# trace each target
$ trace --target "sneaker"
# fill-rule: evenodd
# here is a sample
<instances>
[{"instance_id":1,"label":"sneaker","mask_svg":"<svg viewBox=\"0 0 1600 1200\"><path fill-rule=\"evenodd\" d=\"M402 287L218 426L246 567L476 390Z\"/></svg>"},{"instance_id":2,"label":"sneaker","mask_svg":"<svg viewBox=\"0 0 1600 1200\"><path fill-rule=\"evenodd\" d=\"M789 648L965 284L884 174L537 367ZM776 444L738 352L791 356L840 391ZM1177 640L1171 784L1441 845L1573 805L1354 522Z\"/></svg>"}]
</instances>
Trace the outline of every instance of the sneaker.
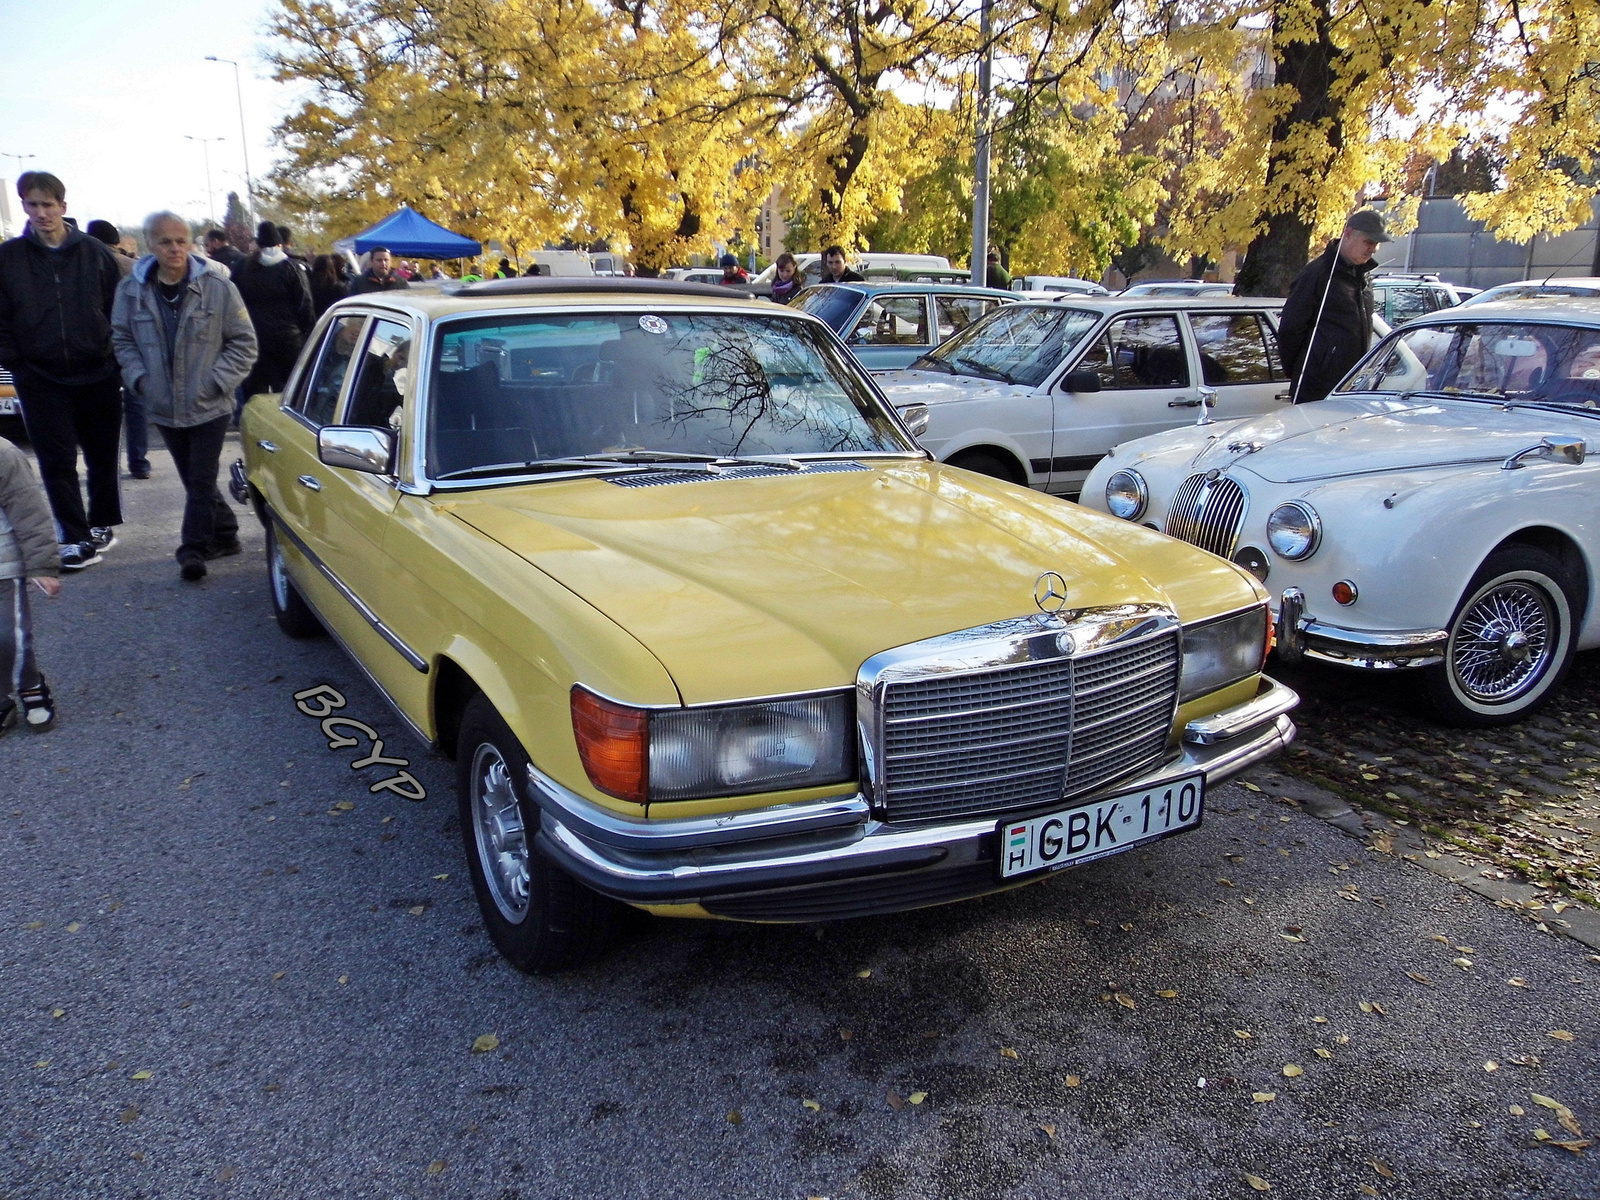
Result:
<instances>
[{"instance_id":1,"label":"sneaker","mask_svg":"<svg viewBox=\"0 0 1600 1200\"><path fill-rule=\"evenodd\" d=\"M79 570L103 561L93 541L79 543L62 543L60 547L60 565L62 570Z\"/></svg>"},{"instance_id":2,"label":"sneaker","mask_svg":"<svg viewBox=\"0 0 1600 1200\"><path fill-rule=\"evenodd\" d=\"M113 528L109 527L92 527L90 531L92 542L96 550L101 552L109 550L117 543L117 538Z\"/></svg>"},{"instance_id":3,"label":"sneaker","mask_svg":"<svg viewBox=\"0 0 1600 1200\"><path fill-rule=\"evenodd\" d=\"M19 695L25 721L31 731L43 733L53 727L56 718L52 695L46 681L41 677L38 687L31 689L24 689Z\"/></svg>"},{"instance_id":4,"label":"sneaker","mask_svg":"<svg viewBox=\"0 0 1600 1200\"><path fill-rule=\"evenodd\" d=\"M147 464L142 465L130 466L129 473L132 478L138 480L148 480L151 476L151 467Z\"/></svg>"},{"instance_id":5,"label":"sneaker","mask_svg":"<svg viewBox=\"0 0 1600 1200\"><path fill-rule=\"evenodd\" d=\"M214 542L205 549L204 556L207 560L236 555L242 553L242 545L238 539L235 537L231 539Z\"/></svg>"},{"instance_id":6,"label":"sneaker","mask_svg":"<svg viewBox=\"0 0 1600 1200\"><path fill-rule=\"evenodd\" d=\"M204 556L200 552L190 549L186 549L179 552L177 559L180 569L180 577L186 581L197 581L203 579L207 573Z\"/></svg>"}]
</instances>

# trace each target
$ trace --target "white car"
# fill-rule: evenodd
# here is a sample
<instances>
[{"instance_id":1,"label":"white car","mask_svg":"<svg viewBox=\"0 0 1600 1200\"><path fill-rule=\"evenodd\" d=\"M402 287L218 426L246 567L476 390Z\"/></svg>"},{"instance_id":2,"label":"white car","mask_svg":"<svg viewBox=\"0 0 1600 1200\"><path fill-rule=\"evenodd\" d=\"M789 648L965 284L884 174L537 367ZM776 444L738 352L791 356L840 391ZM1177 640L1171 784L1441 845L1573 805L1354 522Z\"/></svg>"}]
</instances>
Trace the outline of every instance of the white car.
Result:
<instances>
[{"instance_id":1,"label":"white car","mask_svg":"<svg viewBox=\"0 0 1600 1200\"><path fill-rule=\"evenodd\" d=\"M1600 605L1596 604L1596 563L1600 558L1600 464L1585 457L1600 440L1600 299L1541 299L1449 309L1400 328L1378 344L1329 398L1249 418L1170 432L1119 445L1086 481L1082 502L1198 545L1250 569L1276 596L1278 654L1365 668L1419 670L1438 713L1453 724L1486 725L1515 721L1550 696L1578 650L1600 646Z\"/></svg>"},{"instance_id":2,"label":"white car","mask_svg":"<svg viewBox=\"0 0 1600 1200\"><path fill-rule=\"evenodd\" d=\"M1213 299L1062 296L1030 299L991 312L903 370L877 374L882 390L915 428L927 422L918 442L941 461L1058 494L1075 495L1091 469L1114 443L1195 421L1203 405L1222 418L1265 412L1289 400L1289 383L1278 352L1275 321L1282 300L1236 297Z\"/></svg>"}]
</instances>

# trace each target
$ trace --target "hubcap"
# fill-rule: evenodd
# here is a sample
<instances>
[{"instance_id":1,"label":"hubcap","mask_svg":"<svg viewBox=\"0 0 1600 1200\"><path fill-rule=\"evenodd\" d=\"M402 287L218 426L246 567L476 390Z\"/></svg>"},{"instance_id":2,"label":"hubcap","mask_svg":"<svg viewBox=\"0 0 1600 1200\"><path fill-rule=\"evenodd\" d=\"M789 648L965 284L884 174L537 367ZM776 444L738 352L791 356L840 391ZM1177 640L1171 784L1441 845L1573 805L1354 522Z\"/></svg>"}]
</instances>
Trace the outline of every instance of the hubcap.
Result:
<instances>
[{"instance_id":1,"label":"hubcap","mask_svg":"<svg viewBox=\"0 0 1600 1200\"><path fill-rule=\"evenodd\" d=\"M1551 600L1542 589L1523 581L1507 581L1485 591L1462 613L1451 657L1451 666L1459 686L1474 700L1484 703L1504 703L1532 687L1544 675L1553 655L1558 622Z\"/></svg>"},{"instance_id":2,"label":"hubcap","mask_svg":"<svg viewBox=\"0 0 1600 1200\"><path fill-rule=\"evenodd\" d=\"M520 806L512 785L509 769L502 755L491 743L479 745L474 755L471 776L471 806L477 850L488 888L502 916L512 924L520 923L527 914L529 895L529 846Z\"/></svg>"},{"instance_id":3,"label":"hubcap","mask_svg":"<svg viewBox=\"0 0 1600 1200\"><path fill-rule=\"evenodd\" d=\"M274 599L279 609L284 611L288 606L288 596L289 582L277 541L276 536L271 539L271 552L269 562L269 576Z\"/></svg>"}]
</instances>

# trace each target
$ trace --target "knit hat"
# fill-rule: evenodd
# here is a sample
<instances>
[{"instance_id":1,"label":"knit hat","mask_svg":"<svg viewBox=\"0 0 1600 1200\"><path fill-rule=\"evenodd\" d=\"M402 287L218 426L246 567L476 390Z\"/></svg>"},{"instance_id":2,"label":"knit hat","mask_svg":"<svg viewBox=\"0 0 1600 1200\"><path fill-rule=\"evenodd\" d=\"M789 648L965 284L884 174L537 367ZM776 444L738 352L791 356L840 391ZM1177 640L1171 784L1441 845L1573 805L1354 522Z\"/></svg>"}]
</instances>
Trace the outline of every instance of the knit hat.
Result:
<instances>
[{"instance_id":1,"label":"knit hat","mask_svg":"<svg viewBox=\"0 0 1600 1200\"><path fill-rule=\"evenodd\" d=\"M718 265L725 269L731 267L738 268L738 260L732 253L722 255Z\"/></svg>"},{"instance_id":2,"label":"knit hat","mask_svg":"<svg viewBox=\"0 0 1600 1200\"><path fill-rule=\"evenodd\" d=\"M261 221L258 225L255 238L257 245L263 248L275 247L281 245L281 239L278 228L272 221Z\"/></svg>"},{"instance_id":3,"label":"knit hat","mask_svg":"<svg viewBox=\"0 0 1600 1200\"><path fill-rule=\"evenodd\" d=\"M110 222L102 219L97 219L89 222L85 232L90 236L109 246L117 246L120 240L120 234L116 226Z\"/></svg>"}]
</instances>

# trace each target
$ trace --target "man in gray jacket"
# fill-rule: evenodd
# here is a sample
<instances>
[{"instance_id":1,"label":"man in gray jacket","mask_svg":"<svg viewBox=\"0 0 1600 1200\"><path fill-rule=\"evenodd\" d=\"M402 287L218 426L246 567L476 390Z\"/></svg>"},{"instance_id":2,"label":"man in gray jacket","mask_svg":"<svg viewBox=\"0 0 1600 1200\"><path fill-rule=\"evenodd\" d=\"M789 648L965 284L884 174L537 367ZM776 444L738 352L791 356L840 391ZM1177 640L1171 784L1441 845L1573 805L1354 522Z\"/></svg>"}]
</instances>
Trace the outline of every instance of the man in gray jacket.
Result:
<instances>
[{"instance_id":1,"label":"man in gray jacket","mask_svg":"<svg viewBox=\"0 0 1600 1200\"><path fill-rule=\"evenodd\" d=\"M112 317L112 339L126 390L136 392L145 405L149 422L159 428L187 494L177 557L183 579L193 581L205 577L207 559L240 552L237 518L217 488L220 456L232 412L234 390L248 373L257 356L257 339L239 291L194 251L186 221L171 212L158 212L146 220L143 232L154 254L140 259L117 288Z\"/></svg>"}]
</instances>

